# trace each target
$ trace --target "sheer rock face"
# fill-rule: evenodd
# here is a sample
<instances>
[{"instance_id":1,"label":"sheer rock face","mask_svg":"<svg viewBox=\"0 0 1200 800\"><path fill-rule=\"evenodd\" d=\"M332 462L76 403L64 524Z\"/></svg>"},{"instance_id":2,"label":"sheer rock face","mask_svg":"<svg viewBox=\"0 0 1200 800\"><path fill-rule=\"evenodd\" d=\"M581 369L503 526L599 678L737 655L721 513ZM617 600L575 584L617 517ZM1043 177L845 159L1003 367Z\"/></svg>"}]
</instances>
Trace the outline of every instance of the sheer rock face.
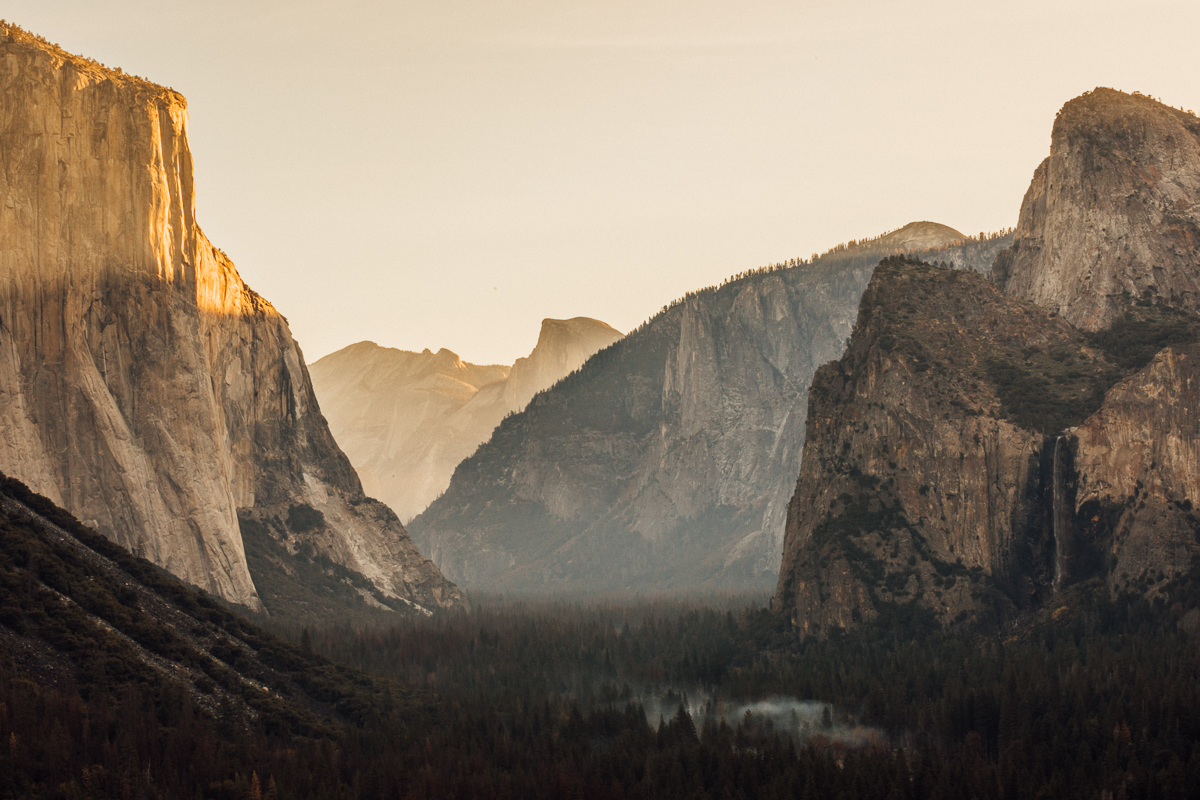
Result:
<instances>
[{"instance_id":1,"label":"sheer rock face","mask_svg":"<svg viewBox=\"0 0 1200 800\"><path fill-rule=\"evenodd\" d=\"M1038 168L1023 202L1012 248L998 259L993 275L1007 294L1027 299L1054 310L1071 323L1090 331L1108 328L1121 315L1127 298L1151 297L1180 308L1200 312L1200 118L1141 96L1100 88L1066 104L1054 123L1050 156Z\"/></svg>"},{"instance_id":2,"label":"sheer rock face","mask_svg":"<svg viewBox=\"0 0 1200 800\"><path fill-rule=\"evenodd\" d=\"M363 341L320 359L311 368L313 384L332 431L357 470L367 494L385 501L404 521L423 511L449 484L456 466L479 447L506 415L522 410L532 397L582 365L592 354L620 339L622 334L601 321L585 318L565 320L545 319L534 351L511 366L480 366L464 362L450 350L406 352Z\"/></svg>"},{"instance_id":3,"label":"sheer rock face","mask_svg":"<svg viewBox=\"0 0 1200 800\"><path fill-rule=\"evenodd\" d=\"M691 294L586 363L581 371L536 397L524 412L504 420L487 443L459 466L447 492L411 524L414 539L450 577L468 587L512 591L606 591L754 587L773 584L782 550L785 512L800 466L806 392L816 366L840 354L852 327L860 295L879 259L879 239L839 249L811 264L746 276L719 288ZM921 241L941 247L932 257L974 263L950 245L965 238L955 231L920 229Z\"/></svg>"},{"instance_id":4,"label":"sheer rock face","mask_svg":"<svg viewBox=\"0 0 1200 800\"><path fill-rule=\"evenodd\" d=\"M303 359L281 314L244 284L232 264L196 226L185 100L175 92L100 67L10 27L0 33L0 419L0 467L122 544L211 593L249 607L261 607L239 537L238 511L285 514L293 504L307 504L324 513L331 527L323 547L333 558L374 580L381 589L422 605L455 602L459 594L415 550L397 520L384 509L365 508L358 478L330 434L312 392Z\"/></svg>"},{"instance_id":5,"label":"sheer rock face","mask_svg":"<svg viewBox=\"0 0 1200 800\"><path fill-rule=\"evenodd\" d=\"M1147 342L1185 341L1200 305L1200 119L1145 98L1099 89L1066 104L1055 123L1051 156L1038 168L1022 207L1013 245L998 256L991 277L1004 296L959 274L901 265L877 270L845 358L818 371L811 394L803 465L789 514L776 608L790 615L801 634L822 634L912 603L934 613L943 622L1040 602L1073 581L1099 576L1114 589L1153 593L1194 565L1200 524L1192 505L1200 499L1200 345L1171 345L1140 369L1131 355ZM1107 330L1119 321L1133 341L1085 333Z\"/></svg>"},{"instance_id":6,"label":"sheer rock face","mask_svg":"<svg viewBox=\"0 0 1200 800\"><path fill-rule=\"evenodd\" d=\"M791 410L817 363L835 354L851 323L833 313L801 314L803 306L823 306L829 294L857 293L869 266L823 281L802 282L777 275L689 298L589 362L579 375L536 397L524 412L504 420L488 442L459 467L447 492L411 524L417 543L454 579L469 587L522 591L611 590L685 587L694 582L709 585L731 566L735 581L773 568L777 542L761 534L771 473L787 470L802 422Z\"/></svg>"},{"instance_id":7,"label":"sheer rock face","mask_svg":"<svg viewBox=\"0 0 1200 800\"><path fill-rule=\"evenodd\" d=\"M549 388L566 376L579 368L595 353L624 337L620 332L601 321L584 317L578 317L566 320L543 319L537 343L528 357L516 359L507 380L502 385L501 405L506 413L514 413L524 409L537 393ZM487 400L481 397L473 401L482 405Z\"/></svg>"},{"instance_id":8,"label":"sheer rock face","mask_svg":"<svg viewBox=\"0 0 1200 800\"><path fill-rule=\"evenodd\" d=\"M1073 431L1074 467L1077 478L1074 523L1081 537L1094 536L1096 531L1110 538L1108 579L1113 589L1154 589L1191 568L1193 557L1200 552L1200 523L1192 504L1200 504L1200 345L1164 348L1147 367L1111 388L1100 410Z\"/></svg>"},{"instance_id":9,"label":"sheer rock face","mask_svg":"<svg viewBox=\"0 0 1200 800\"><path fill-rule=\"evenodd\" d=\"M783 561L774 604L802 635L824 635L910 604L933 613L943 624L1037 604L1072 582L1100 576L1115 590L1152 593L1191 568L1200 550L1200 519L1193 509L1200 491L1200 344L1169 347L1096 399L1117 368L1079 330L1034 304L1005 297L980 277L912 263L883 262L864 295L859 320L845 356L818 369L810 394L802 468L788 511ZM1079 423L1047 428L1036 414L1021 414L1019 407L1067 409ZM1016 369L1034 377L1022 391ZM1047 395L1044 406L1026 390Z\"/></svg>"},{"instance_id":10,"label":"sheer rock face","mask_svg":"<svg viewBox=\"0 0 1200 800\"><path fill-rule=\"evenodd\" d=\"M990 582L1011 586L1020 599L1046 588L1052 579L1053 537L1046 530L1046 436L1005 419L989 365L992 358L1021 358L1025 352L1081 352L1080 372L1097 373L1105 364L1083 345L1081 334L1037 306L1007 299L981 276L902 261L884 261L864 295L852 342L842 359L818 369L810 394L802 467L788 510L783 559L774 607L789 613L801 634L822 634L875 616L889 606L915 603L945 621L982 610L983 589Z\"/></svg>"}]
</instances>

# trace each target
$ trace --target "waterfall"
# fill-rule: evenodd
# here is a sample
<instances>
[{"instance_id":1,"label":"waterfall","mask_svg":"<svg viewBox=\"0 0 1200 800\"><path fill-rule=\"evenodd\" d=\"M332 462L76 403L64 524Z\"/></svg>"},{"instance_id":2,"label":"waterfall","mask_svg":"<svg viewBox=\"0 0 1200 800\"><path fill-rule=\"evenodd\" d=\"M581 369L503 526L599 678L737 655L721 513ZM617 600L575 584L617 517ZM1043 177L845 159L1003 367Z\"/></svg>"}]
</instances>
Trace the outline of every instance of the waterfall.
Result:
<instances>
[{"instance_id":1,"label":"waterfall","mask_svg":"<svg viewBox=\"0 0 1200 800\"><path fill-rule=\"evenodd\" d=\"M1055 571L1052 591L1057 592L1062 588L1067 576L1066 566L1069 546L1069 517L1064 506L1064 479L1063 446L1065 437L1060 435L1056 438L1053 456L1053 491L1051 521L1055 547Z\"/></svg>"}]
</instances>

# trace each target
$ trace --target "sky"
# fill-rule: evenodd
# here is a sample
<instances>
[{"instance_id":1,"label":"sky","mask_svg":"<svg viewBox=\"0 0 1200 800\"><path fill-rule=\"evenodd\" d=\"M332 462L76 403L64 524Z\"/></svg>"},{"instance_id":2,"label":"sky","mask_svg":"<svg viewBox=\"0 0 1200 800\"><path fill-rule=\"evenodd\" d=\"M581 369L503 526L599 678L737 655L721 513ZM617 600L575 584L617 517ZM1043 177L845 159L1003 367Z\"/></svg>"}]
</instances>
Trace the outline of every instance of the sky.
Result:
<instances>
[{"instance_id":1,"label":"sky","mask_svg":"<svg viewBox=\"0 0 1200 800\"><path fill-rule=\"evenodd\" d=\"M1200 110L1200 2L911 2L768 0L387 0L4 0L0 16L75 52L171 87L187 96L199 224L236 263L243 278L285 315L309 362L362 339L408 350L448 348L474 363L509 363L533 349L542 318L595 317L628 332L681 294L740 272L929 219L972 234L1013 226L1034 168L1047 154L1054 115L1065 101L1097 86L1144 92L1177 107Z\"/></svg>"}]
</instances>

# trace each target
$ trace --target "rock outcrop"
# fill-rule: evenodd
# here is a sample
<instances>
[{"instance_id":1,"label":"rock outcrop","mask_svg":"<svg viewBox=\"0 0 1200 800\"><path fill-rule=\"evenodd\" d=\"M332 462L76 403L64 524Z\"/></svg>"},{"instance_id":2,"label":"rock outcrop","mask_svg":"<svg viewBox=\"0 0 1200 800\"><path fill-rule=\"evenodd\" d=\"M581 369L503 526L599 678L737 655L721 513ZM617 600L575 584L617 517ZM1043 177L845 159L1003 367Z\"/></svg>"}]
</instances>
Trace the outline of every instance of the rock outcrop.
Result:
<instances>
[{"instance_id":1,"label":"rock outcrop","mask_svg":"<svg viewBox=\"0 0 1200 800\"><path fill-rule=\"evenodd\" d=\"M982 277L897 259L880 264L865 295L851 344L843 358L818 369L810 394L802 469L789 509L782 567L774 603L803 635L820 635L878 617L924 610L945 624L1039 604L1072 582L1104 577L1114 590L1152 592L1191 569L1200 549L1200 522L1191 505L1200 494L1199 344L1168 346L1146 364L1128 360L1121 340L1087 334L1036 304L1005 297ZM1147 307L1121 331L1136 339L1163 329L1162 317L1177 320L1170 310ZM1175 333L1193 340L1200 331L1197 321Z\"/></svg>"},{"instance_id":2,"label":"rock outcrop","mask_svg":"<svg viewBox=\"0 0 1200 800\"><path fill-rule=\"evenodd\" d=\"M620 339L621 333L601 321L577 317L569 320L544 319L536 346L528 357L518 359L512 367L467 364L449 350L408 352L361 341L316 361L310 368L315 391L333 433L357 471L367 494L383 501L406 522L426 508L447 487L456 466L486 440L505 416L522 410L532 397L580 367L592 354Z\"/></svg>"},{"instance_id":3,"label":"rock outcrop","mask_svg":"<svg viewBox=\"0 0 1200 800\"><path fill-rule=\"evenodd\" d=\"M801 633L820 634L908 605L926 609L945 622L984 610L990 587L1000 586L1018 606L1053 590L1055 552L1051 451L1057 432L1095 407L1114 366L1076 329L1034 304L1006 298L982 276L894 258L881 264L863 298L858 322L846 355L818 370L810 394L803 461L796 491L790 502L776 607L788 610ZM1062 406L1070 412L1064 417L1047 412Z\"/></svg>"},{"instance_id":4,"label":"rock outcrop","mask_svg":"<svg viewBox=\"0 0 1200 800\"><path fill-rule=\"evenodd\" d=\"M384 596L433 607L460 602L460 594L415 550L394 514L363 497L357 475L331 436L317 405L301 355L282 316L242 281L230 260L210 243L196 223L185 98L175 92L70 55L14 27L0 30L0 367L0 467L118 542L214 595L254 608L262 605L245 558L238 517L279 521L282 536L293 508L311 510L289 547L307 542L335 562L366 576Z\"/></svg>"},{"instance_id":5,"label":"rock outcrop","mask_svg":"<svg viewBox=\"0 0 1200 800\"><path fill-rule=\"evenodd\" d=\"M651 590L757 587L773 584L782 547L785 511L800 465L805 394L815 367L842 352L861 293L886 244L877 239L838 248L812 262L746 274L722 286L690 294L611 347L596 355L577 373L537 396L523 413L507 418L484 446L460 465L446 493L410 524L415 541L453 579L470 588L526 592ZM1001 236L977 243L948 228L931 240L927 223L920 223L924 243L938 245L935 259L976 263L969 255L995 251L1008 242Z\"/></svg>"},{"instance_id":6,"label":"rock outcrop","mask_svg":"<svg viewBox=\"0 0 1200 800\"><path fill-rule=\"evenodd\" d=\"M550 387L579 368L595 353L623 338L623 334L602 321L584 317L578 317L565 320L543 319L537 343L529 356L515 360L507 381L494 387L500 390L499 405L505 409L505 414L523 410L536 394ZM472 403L481 407L495 402L485 394L472 399Z\"/></svg>"},{"instance_id":7,"label":"rock outcrop","mask_svg":"<svg viewBox=\"0 0 1200 800\"><path fill-rule=\"evenodd\" d=\"M1060 566L1064 581L1095 572L1106 574L1112 589L1152 593L1191 569L1200 550L1200 521L1195 504L1200 504L1200 344L1165 347L1148 366L1111 388L1101 409L1070 433L1075 480L1069 545Z\"/></svg>"},{"instance_id":8,"label":"rock outcrop","mask_svg":"<svg viewBox=\"0 0 1200 800\"><path fill-rule=\"evenodd\" d=\"M775 606L804 635L821 634L873 618L924 611L945 624L1039 603L1076 581L1102 577L1113 591L1155 594L1195 567L1200 553L1200 521L1192 507L1200 498L1199 315L1196 204L1200 199L1200 120L1140 96L1099 89L1065 105L1055 124L1052 155L1038 170L1023 205L1013 245L997 257L991 279L1004 295L971 276L898 260L876 270L845 357L818 370L811 395L803 465L791 505Z\"/></svg>"},{"instance_id":9,"label":"rock outcrop","mask_svg":"<svg viewBox=\"0 0 1200 800\"><path fill-rule=\"evenodd\" d=\"M1176 307L1200 312L1200 122L1200 118L1141 96L1100 88L1065 104L1054 122L1050 156L1038 167L1022 205L1013 246L996 263L994 277L1007 294L1030 300L1054 310L1077 327L1092 331L1108 328L1120 316L1130 300L1150 297Z\"/></svg>"}]
</instances>

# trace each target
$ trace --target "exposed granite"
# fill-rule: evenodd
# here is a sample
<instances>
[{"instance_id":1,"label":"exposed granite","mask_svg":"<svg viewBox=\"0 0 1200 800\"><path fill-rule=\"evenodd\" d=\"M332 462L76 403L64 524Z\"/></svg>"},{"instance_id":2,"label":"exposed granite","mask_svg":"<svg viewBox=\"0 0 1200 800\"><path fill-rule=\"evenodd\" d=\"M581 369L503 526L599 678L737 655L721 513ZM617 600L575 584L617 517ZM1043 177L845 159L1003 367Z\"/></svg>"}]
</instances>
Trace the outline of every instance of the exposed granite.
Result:
<instances>
[{"instance_id":1,"label":"exposed granite","mask_svg":"<svg viewBox=\"0 0 1200 800\"><path fill-rule=\"evenodd\" d=\"M1093 331L1109 327L1119 317L1131 298L1153 297L1166 304L1194 311L1200 310L1200 118L1143 96L1099 88L1065 104L1054 122L1050 156L1037 168L1021 209L1013 246L997 260L993 275L1007 294L1031 300L1056 311L1074 325Z\"/></svg>"},{"instance_id":2,"label":"exposed granite","mask_svg":"<svg viewBox=\"0 0 1200 800\"><path fill-rule=\"evenodd\" d=\"M656 590L764 587L774 583L782 548L785 513L800 467L805 395L815 368L843 351L862 291L881 255L908 246L936 247L931 258L976 267L1008 241L1000 236L977 242L934 223L915 223L890 234L840 247L811 263L744 275L722 286L692 293L590 360L580 371L536 398L525 411L504 421L485 445L459 466L448 490L410 525L416 541L451 578L470 588L528 592Z\"/></svg>"},{"instance_id":3,"label":"exposed granite","mask_svg":"<svg viewBox=\"0 0 1200 800\"><path fill-rule=\"evenodd\" d=\"M1082 405L1110 365L1086 344L1082 333L1035 305L1006 298L981 276L893 258L878 267L864 296L851 345L841 360L819 368L810 391L803 462L796 490L790 502L776 607L789 613L802 633L822 633L876 616L885 606L912 603L931 611L944 622L983 610L991 585L1004 586L1018 605L1048 591L1053 578L1053 532L1048 529L1047 432L1031 429L1013 420L997 378L1009 366L1041 375L1060 365L1058 354L1071 353L1069 370L1079 374L1056 389L1065 399Z\"/></svg>"},{"instance_id":4,"label":"exposed granite","mask_svg":"<svg viewBox=\"0 0 1200 800\"><path fill-rule=\"evenodd\" d=\"M0 360L0 467L117 541L182 578L234 603L262 607L246 564L238 523L239 508L268 514L305 503L324 513L330 532L318 544L331 558L372 578L382 589L420 604L456 603L460 596L413 547L400 523L379 509L365 509L358 477L334 441L318 409L301 355L281 314L246 286L227 257L207 240L196 222L185 100L174 92L63 52L11 26L0 32Z\"/></svg>"},{"instance_id":5,"label":"exposed granite","mask_svg":"<svg viewBox=\"0 0 1200 800\"><path fill-rule=\"evenodd\" d=\"M322 358L310 367L313 384L332 431L355 467L368 494L385 502L405 521L421 512L448 487L456 466L486 440L505 416L522 410L534 396L581 366L592 354L620 339L622 334L599 320L576 318L567 320L543 319L537 345L528 357L520 358L511 366L469 364L447 349L417 353L360 342Z\"/></svg>"}]
</instances>

